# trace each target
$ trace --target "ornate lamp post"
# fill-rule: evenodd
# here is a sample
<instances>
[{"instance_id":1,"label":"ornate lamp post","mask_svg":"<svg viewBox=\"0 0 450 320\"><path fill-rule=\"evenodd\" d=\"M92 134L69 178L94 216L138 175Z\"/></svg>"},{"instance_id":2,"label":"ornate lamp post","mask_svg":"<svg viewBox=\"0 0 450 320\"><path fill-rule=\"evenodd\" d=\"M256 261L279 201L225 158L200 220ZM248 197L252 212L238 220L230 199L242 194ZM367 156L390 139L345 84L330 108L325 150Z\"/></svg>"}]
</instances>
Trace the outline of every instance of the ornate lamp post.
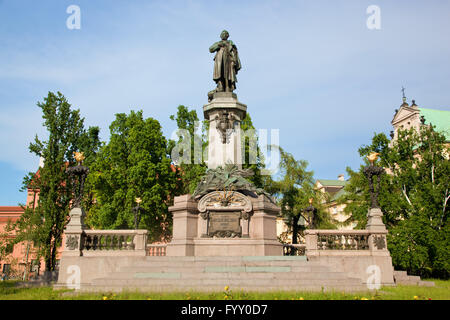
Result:
<instances>
[{"instance_id":1,"label":"ornate lamp post","mask_svg":"<svg viewBox=\"0 0 450 320\"><path fill-rule=\"evenodd\" d=\"M137 231L140 222L141 216L141 210L143 213L144 209L145 208L140 207L140 203L142 202L141 198L137 198L139 197L135 198L135 202L137 203L137 206L133 207L134 221L135 228Z\"/></svg>"},{"instance_id":2,"label":"ornate lamp post","mask_svg":"<svg viewBox=\"0 0 450 320\"><path fill-rule=\"evenodd\" d=\"M384 169L381 167L374 166L374 163L378 157L379 153L373 152L367 156L368 160L369 160L370 164L369 166L365 167L363 172L369 181L369 185L371 197L371 208L379 208L378 197L379 196L381 176L384 172ZM373 177L377 178L376 182L377 186L374 185Z\"/></svg>"},{"instance_id":3,"label":"ornate lamp post","mask_svg":"<svg viewBox=\"0 0 450 320\"><path fill-rule=\"evenodd\" d=\"M385 232L386 228L382 220L383 215L380 207L378 202L378 198L380 190L381 183L381 176L384 172L384 168L375 166L374 163L378 157L379 153L373 152L367 156L370 163L370 165L364 168L363 173L369 181L370 192L371 196L371 205L368 212L368 218L366 228L368 230L380 232L379 231ZM381 248L378 241L378 236L372 235L371 236L379 249ZM376 178L376 185L375 187L374 178Z\"/></svg>"},{"instance_id":4,"label":"ornate lamp post","mask_svg":"<svg viewBox=\"0 0 450 320\"><path fill-rule=\"evenodd\" d=\"M73 167L69 167L66 171L70 178L73 189L74 197L71 210L69 214L70 216L70 220L65 230L66 238L66 248L62 255L79 256L83 246L83 236L85 227L84 224L84 211L82 207L82 200L84 192L84 186L85 180L89 172L89 168L81 164L85 158L82 152L74 152L74 155L77 165Z\"/></svg>"},{"instance_id":5,"label":"ornate lamp post","mask_svg":"<svg viewBox=\"0 0 450 320\"><path fill-rule=\"evenodd\" d=\"M81 164L85 158L83 152L74 152L74 155L77 162L77 165L73 167L69 167L66 171L71 178L73 187L74 195L74 200L72 208L81 208L82 201L84 190L84 186L85 180L89 172L89 168Z\"/></svg>"}]
</instances>

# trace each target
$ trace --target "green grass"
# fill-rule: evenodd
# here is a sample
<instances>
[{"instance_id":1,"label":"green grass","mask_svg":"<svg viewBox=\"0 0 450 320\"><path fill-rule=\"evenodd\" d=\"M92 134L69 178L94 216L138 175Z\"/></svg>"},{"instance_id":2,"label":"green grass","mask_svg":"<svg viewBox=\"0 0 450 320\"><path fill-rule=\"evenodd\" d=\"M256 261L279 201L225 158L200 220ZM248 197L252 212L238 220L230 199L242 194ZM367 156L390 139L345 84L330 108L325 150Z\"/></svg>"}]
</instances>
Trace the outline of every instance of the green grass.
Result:
<instances>
[{"instance_id":1,"label":"green grass","mask_svg":"<svg viewBox=\"0 0 450 320\"><path fill-rule=\"evenodd\" d=\"M95 293L78 293L71 290L54 290L50 287L24 288L18 288L15 281L8 281L0 282L0 300L367 300L450 300L450 280L445 281L441 280L434 280L436 287L430 287L409 286L383 287L377 291L372 291L356 293L331 292L249 292L237 291L225 288L222 292L207 293L201 292L195 292L151 293L128 292L118 293L105 292Z\"/></svg>"}]
</instances>

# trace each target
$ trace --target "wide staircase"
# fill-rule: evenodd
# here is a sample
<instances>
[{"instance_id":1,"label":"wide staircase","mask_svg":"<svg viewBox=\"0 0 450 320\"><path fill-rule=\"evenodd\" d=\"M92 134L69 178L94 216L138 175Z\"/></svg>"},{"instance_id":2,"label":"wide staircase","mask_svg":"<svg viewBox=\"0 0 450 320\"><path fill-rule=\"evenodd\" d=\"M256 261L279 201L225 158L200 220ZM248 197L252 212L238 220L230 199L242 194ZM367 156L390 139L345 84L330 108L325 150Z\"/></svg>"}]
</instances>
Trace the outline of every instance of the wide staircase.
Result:
<instances>
[{"instance_id":1,"label":"wide staircase","mask_svg":"<svg viewBox=\"0 0 450 320\"><path fill-rule=\"evenodd\" d=\"M308 262L305 256L247 256L225 257L186 257L148 256L143 259L138 260L131 265L120 268L118 272L111 273L101 278L94 279L90 285L81 287L82 291L150 291L154 292L175 291L223 291L226 286L231 290L258 291L334 291L367 291L367 286L361 283L360 278L353 278L346 273L333 271L329 267Z\"/></svg>"}]
</instances>

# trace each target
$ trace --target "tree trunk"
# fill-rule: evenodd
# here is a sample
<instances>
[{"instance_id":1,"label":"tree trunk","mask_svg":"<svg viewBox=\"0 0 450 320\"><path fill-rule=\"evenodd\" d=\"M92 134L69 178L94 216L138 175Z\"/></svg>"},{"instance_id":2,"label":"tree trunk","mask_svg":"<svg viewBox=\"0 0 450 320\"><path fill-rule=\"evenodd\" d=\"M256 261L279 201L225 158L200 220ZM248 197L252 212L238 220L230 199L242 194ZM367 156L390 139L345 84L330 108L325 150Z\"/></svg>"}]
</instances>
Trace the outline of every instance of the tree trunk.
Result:
<instances>
[{"instance_id":1,"label":"tree trunk","mask_svg":"<svg viewBox=\"0 0 450 320\"><path fill-rule=\"evenodd\" d=\"M292 237L292 244L296 244L299 242L297 241L299 229L298 226L299 216L294 216L293 219L293 224L292 228L293 232Z\"/></svg>"}]
</instances>

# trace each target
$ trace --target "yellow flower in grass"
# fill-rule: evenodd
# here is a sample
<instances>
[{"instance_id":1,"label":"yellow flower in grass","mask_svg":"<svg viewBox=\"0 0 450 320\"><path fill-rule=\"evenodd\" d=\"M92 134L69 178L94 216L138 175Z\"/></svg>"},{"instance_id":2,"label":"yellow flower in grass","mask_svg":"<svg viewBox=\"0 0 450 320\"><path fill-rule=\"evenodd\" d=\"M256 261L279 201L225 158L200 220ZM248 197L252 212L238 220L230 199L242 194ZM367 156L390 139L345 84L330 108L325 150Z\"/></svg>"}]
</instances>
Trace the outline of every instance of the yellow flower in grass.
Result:
<instances>
[{"instance_id":1,"label":"yellow flower in grass","mask_svg":"<svg viewBox=\"0 0 450 320\"><path fill-rule=\"evenodd\" d=\"M108 300L108 297L107 296L103 296L103 300Z\"/></svg>"},{"instance_id":2,"label":"yellow flower in grass","mask_svg":"<svg viewBox=\"0 0 450 320\"><path fill-rule=\"evenodd\" d=\"M415 299L413 300L418 300L420 298L417 296L412 297Z\"/></svg>"},{"instance_id":3,"label":"yellow flower in grass","mask_svg":"<svg viewBox=\"0 0 450 320\"><path fill-rule=\"evenodd\" d=\"M229 289L229 286L225 286L224 289L226 291L230 290Z\"/></svg>"},{"instance_id":4,"label":"yellow flower in grass","mask_svg":"<svg viewBox=\"0 0 450 320\"><path fill-rule=\"evenodd\" d=\"M299 300L304 300L304 298L302 297L300 297Z\"/></svg>"},{"instance_id":5,"label":"yellow flower in grass","mask_svg":"<svg viewBox=\"0 0 450 320\"><path fill-rule=\"evenodd\" d=\"M363 297L362 296L361 300L369 300L367 298Z\"/></svg>"}]
</instances>

